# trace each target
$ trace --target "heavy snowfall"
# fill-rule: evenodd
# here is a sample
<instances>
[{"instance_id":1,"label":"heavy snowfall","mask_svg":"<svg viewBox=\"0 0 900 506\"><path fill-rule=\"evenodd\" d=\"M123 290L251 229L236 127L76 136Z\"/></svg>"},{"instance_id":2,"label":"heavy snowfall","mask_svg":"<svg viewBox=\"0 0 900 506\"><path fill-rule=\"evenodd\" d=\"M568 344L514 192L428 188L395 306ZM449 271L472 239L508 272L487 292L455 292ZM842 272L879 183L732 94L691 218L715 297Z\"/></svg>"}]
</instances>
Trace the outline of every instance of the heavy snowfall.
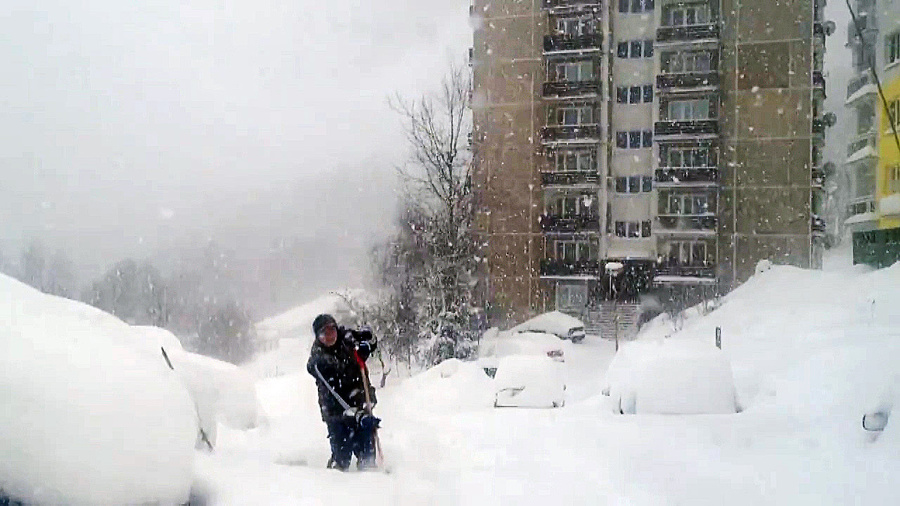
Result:
<instances>
[{"instance_id":1,"label":"heavy snowfall","mask_svg":"<svg viewBox=\"0 0 900 506\"><path fill-rule=\"evenodd\" d=\"M900 393L900 308L900 264L881 270L849 265L846 249L832 256L824 272L761 263L756 275L713 307L695 306L679 323L662 314L616 352L614 341L589 335L579 344L561 340L564 405L547 409L494 407L497 378L489 377L480 361L447 360L430 369L389 375L374 412L381 418L385 472L340 472L324 468L330 454L317 407L315 383L305 370L315 314L338 309L339 297L324 297L257 324L265 332L278 334L279 346L240 368L184 351L175 337L159 329L135 327L81 303L46 295L7 277L1 278L0 385L5 403L0 419L0 480L4 493L25 503L62 504L280 504L721 504L896 504L900 499L900 425L891 414ZM881 431L863 430L863 416L889 416ZM199 425L214 443L212 451L197 435ZM721 328L721 351L715 346L716 328ZM171 369L159 349L167 349Z\"/></svg>"}]
</instances>

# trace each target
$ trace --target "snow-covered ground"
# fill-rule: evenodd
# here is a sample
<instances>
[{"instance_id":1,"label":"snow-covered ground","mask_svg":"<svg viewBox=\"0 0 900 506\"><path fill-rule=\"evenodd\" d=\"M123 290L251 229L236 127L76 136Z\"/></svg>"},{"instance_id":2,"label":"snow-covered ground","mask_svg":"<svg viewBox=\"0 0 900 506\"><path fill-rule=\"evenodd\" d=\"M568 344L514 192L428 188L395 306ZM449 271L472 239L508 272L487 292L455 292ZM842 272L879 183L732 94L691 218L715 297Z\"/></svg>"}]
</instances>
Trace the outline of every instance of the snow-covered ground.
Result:
<instances>
[{"instance_id":1,"label":"snow-covered ground","mask_svg":"<svg viewBox=\"0 0 900 506\"><path fill-rule=\"evenodd\" d=\"M409 378L395 377L380 392L376 414L383 418L381 440L390 473L341 473L324 468L329 453L325 427L319 417L314 381L304 370L312 335L308 322L328 305L320 301L268 323L280 332L281 346L243 368L256 378L257 397L267 416L263 424L248 431L219 425L216 451L194 454L194 488L215 504L383 504L387 505L536 504L900 504L900 414L895 413L880 436L861 430L862 414L890 404L900 390L900 265L877 271L851 266L844 259L830 259L825 272L775 266L763 270L706 315L695 309L681 322L661 316L641 330L637 364L661 363L670 382L640 382L641 388L679 387L679 394L690 402L680 385L702 393L734 390L740 412L731 414L674 415L614 413L611 397L603 396L615 344L589 335L581 345L566 344L566 404L558 409L493 409L495 383L474 363L450 361ZM717 389L701 383L707 380L721 386L730 367L734 384ZM722 329L722 352L714 349L716 326ZM670 413L672 404L659 397L653 401ZM694 374L693 363L715 373ZM706 350L701 353L675 354L672 350ZM98 326L111 324L94 314Z\"/></svg>"},{"instance_id":2,"label":"snow-covered ground","mask_svg":"<svg viewBox=\"0 0 900 506\"><path fill-rule=\"evenodd\" d=\"M251 431L222 431L217 453L200 457L196 466L200 479L217 504L722 504L900 504L900 414L877 440L861 429L861 417L890 386L900 368L900 266L874 272L833 260L825 273L773 265L724 299L719 308L704 316L694 310L677 333L666 316L653 321L638 337L649 344L665 339L714 345L715 327L722 327L724 357L730 362L741 413L712 415L614 415L608 398L600 394L614 353L613 344L589 335L584 344L567 347L568 392L564 409L493 409L493 383L472 363L451 362L380 390L376 413L384 419L381 437L390 473L340 473L323 469L329 454L324 425L318 418L313 380L302 369L258 381L259 396L270 418L269 426ZM291 351L281 347L282 362L287 351L300 353L298 364L305 361L307 347L299 343Z\"/></svg>"}]
</instances>

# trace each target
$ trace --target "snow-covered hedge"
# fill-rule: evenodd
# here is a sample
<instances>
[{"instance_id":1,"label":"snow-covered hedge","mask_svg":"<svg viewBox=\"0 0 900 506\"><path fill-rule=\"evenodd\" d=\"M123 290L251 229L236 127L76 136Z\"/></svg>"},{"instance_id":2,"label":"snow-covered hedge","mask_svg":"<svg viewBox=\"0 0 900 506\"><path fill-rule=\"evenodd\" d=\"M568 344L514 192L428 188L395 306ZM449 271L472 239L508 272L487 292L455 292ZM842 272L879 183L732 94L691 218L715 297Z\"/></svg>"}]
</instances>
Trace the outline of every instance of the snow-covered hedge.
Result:
<instances>
[{"instance_id":1,"label":"snow-covered hedge","mask_svg":"<svg viewBox=\"0 0 900 506\"><path fill-rule=\"evenodd\" d=\"M131 504L145 503L176 504L187 502L193 477L194 444L198 426L193 401L176 374L170 370L160 356L151 356L130 345L126 336L134 330L115 317L80 303L47 295L0 274L0 398L4 404L0 416L0 487L7 496L29 503L50 504Z\"/></svg>"}]
</instances>

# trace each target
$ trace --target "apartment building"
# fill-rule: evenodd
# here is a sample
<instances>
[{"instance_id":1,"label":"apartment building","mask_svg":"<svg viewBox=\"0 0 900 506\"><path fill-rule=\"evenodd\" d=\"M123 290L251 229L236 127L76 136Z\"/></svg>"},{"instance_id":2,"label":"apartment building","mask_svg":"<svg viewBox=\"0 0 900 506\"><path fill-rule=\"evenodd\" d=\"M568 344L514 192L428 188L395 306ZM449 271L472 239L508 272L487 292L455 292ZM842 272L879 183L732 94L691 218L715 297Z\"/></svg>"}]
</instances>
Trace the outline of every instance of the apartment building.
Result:
<instances>
[{"instance_id":1,"label":"apartment building","mask_svg":"<svg viewBox=\"0 0 900 506\"><path fill-rule=\"evenodd\" d=\"M851 111L850 120L856 125L855 136L850 139L847 148L847 157L844 163L851 185L851 201L848 207L846 223L852 233L854 262L881 267L900 261L900 144L890 120L900 126L900 0L858 0L852 5L857 19L849 22L847 47L852 50L855 75L848 84L845 106ZM885 97L879 94L878 84Z\"/></svg>"},{"instance_id":2,"label":"apartment building","mask_svg":"<svg viewBox=\"0 0 900 506\"><path fill-rule=\"evenodd\" d=\"M475 42L472 50L475 175L473 182L478 200L478 224L484 247L483 295L496 318L518 319L553 308L572 313L594 327L613 313L624 322L638 318L641 298L651 293L660 299L688 301L706 294L725 292L747 279L761 259L807 267L820 266L824 224L815 212L821 201L821 154L827 117L821 109L826 87L821 71L827 25L821 20L822 1L732 0L683 1L663 0L476 0L472 8Z\"/></svg>"}]
</instances>

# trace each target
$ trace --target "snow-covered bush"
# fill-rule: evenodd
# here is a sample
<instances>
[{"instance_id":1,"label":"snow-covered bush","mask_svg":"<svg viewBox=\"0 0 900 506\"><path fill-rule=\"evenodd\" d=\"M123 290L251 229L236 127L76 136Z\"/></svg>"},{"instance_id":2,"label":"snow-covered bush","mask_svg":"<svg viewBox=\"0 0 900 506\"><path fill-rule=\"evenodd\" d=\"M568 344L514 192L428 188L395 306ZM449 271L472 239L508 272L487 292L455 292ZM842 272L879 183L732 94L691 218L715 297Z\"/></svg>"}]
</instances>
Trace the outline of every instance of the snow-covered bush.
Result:
<instances>
[{"instance_id":1,"label":"snow-covered bush","mask_svg":"<svg viewBox=\"0 0 900 506\"><path fill-rule=\"evenodd\" d=\"M150 356L127 342L131 327L112 316L78 302L43 294L8 277L0 276L0 398L4 399L0 419L0 489L11 498L32 504L179 504L187 501L193 479L194 445L197 425L193 402L176 374L169 370L161 356Z\"/></svg>"}]
</instances>

